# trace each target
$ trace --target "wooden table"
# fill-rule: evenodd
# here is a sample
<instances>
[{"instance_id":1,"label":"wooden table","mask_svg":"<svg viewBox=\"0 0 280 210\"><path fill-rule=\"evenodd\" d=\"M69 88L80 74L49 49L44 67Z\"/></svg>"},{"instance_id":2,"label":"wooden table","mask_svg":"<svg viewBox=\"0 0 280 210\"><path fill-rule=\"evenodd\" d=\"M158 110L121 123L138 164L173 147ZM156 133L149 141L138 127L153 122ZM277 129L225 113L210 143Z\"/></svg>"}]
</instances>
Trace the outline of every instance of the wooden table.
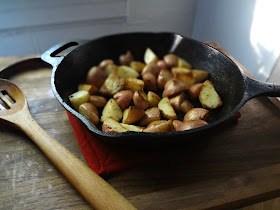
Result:
<instances>
[{"instance_id":1,"label":"wooden table","mask_svg":"<svg viewBox=\"0 0 280 210\"><path fill-rule=\"evenodd\" d=\"M264 96L249 101L240 111L242 116L236 123L231 123L206 136L204 140L185 148L172 147L167 151L165 150L161 156L108 177L107 181L139 209L188 209L221 208L228 209L241 207L280 196L280 110ZM0 209L92 209L89 205L45 156L23 133L0 122ZM50 79L51 69L44 67L36 68L27 65L27 71L19 72L10 78L14 82L22 89L28 100L32 115L43 128L52 136L60 142L74 154L84 161L84 159L65 111L53 95L50 86ZM35 56L15 57L0 58L0 69L20 60ZM97 193L92 188L92 193Z\"/></svg>"}]
</instances>

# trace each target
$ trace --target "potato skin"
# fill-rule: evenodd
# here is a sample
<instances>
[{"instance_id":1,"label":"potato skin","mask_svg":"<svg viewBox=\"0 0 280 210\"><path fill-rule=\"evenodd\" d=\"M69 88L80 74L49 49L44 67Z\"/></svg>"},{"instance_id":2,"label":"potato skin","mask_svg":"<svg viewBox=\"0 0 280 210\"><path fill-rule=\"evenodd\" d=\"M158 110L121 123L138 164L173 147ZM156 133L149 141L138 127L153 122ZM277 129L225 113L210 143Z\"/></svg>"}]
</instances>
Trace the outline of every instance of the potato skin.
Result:
<instances>
[{"instance_id":1,"label":"potato skin","mask_svg":"<svg viewBox=\"0 0 280 210\"><path fill-rule=\"evenodd\" d=\"M104 98L104 97L96 95L91 95L89 99L90 104L91 103L98 108L102 108L106 105L107 101L108 100Z\"/></svg>"},{"instance_id":2,"label":"potato skin","mask_svg":"<svg viewBox=\"0 0 280 210\"><path fill-rule=\"evenodd\" d=\"M177 120L175 119L177 119L177 115L174 109L171 104L169 99L166 97L165 97L159 102L158 107L159 108L162 115L164 117L167 119Z\"/></svg>"},{"instance_id":3,"label":"potato skin","mask_svg":"<svg viewBox=\"0 0 280 210\"><path fill-rule=\"evenodd\" d=\"M186 100L183 100L180 107L180 111L184 112L185 113L186 113L192 109L193 108L193 104L189 102L189 101L185 99Z\"/></svg>"},{"instance_id":4,"label":"potato skin","mask_svg":"<svg viewBox=\"0 0 280 210\"><path fill-rule=\"evenodd\" d=\"M159 121L154 121L149 124L146 128L146 129L143 130L143 132L168 132L175 131L175 129L173 125L172 120L157 120Z\"/></svg>"},{"instance_id":5,"label":"potato skin","mask_svg":"<svg viewBox=\"0 0 280 210\"><path fill-rule=\"evenodd\" d=\"M189 90L189 94L190 98L195 99L197 99L199 97L200 91L202 87L203 84L201 83L197 83L193 85L192 85Z\"/></svg>"},{"instance_id":6,"label":"potato skin","mask_svg":"<svg viewBox=\"0 0 280 210\"><path fill-rule=\"evenodd\" d=\"M79 113L83 115L84 116L89 119L89 121L95 125L96 126L98 125L99 121L98 111L96 107L93 104L89 103L84 103L79 106Z\"/></svg>"},{"instance_id":7,"label":"potato skin","mask_svg":"<svg viewBox=\"0 0 280 210\"><path fill-rule=\"evenodd\" d=\"M165 85L169 80L173 78L173 76L171 72L167 69L162 69L159 73L157 80L158 86L161 89L163 89Z\"/></svg>"},{"instance_id":8,"label":"potato skin","mask_svg":"<svg viewBox=\"0 0 280 210\"><path fill-rule=\"evenodd\" d=\"M181 94L174 97L170 98L170 103L175 110L175 111L179 111L181 107L181 105L185 97L185 93L181 93Z\"/></svg>"},{"instance_id":9,"label":"potato skin","mask_svg":"<svg viewBox=\"0 0 280 210\"><path fill-rule=\"evenodd\" d=\"M132 61L134 61L134 58L131 52L132 51L128 51L124 54L120 55L119 60L120 65L125 65L129 66Z\"/></svg>"},{"instance_id":10,"label":"potato skin","mask_svg":"<svg viewBox=\"0 0 280 210\"><path fill-rule=\"evenodd\" d=\"M135 106L139 108L144 110L145 109L149 107L149 104L147 96L145 92L143 91L135 91L133 95L133 102Z\"/></svg>"},{"instance_id":11,"label":"potato skin","mask_svg":"<svg viewBox=\"0 0 280 210\"><path fill-rule=\"evenodd\" d=\"M222 101L220 97L216 91L211 81L207 80L203 83L203 84L201 88L199 96L199 100L203 107L210 109L215 109L222 105Z\"/></svg>"},{"instance_id":12,"label":"potato skin","mask_svg":"<svg viewBox=\"0 0 280 210\"><path fill-rule=\"evenodd\" d=\"M164 60L168 67L170 68L178 66L178 57L176 55L172 54L168 54L164 56Z\"/></svg>"},{"instance_id":13,"label":"potato skin","mask_svg":"<svg viewBox=\"0 0 280 210\"><path fill-rule=\"evenodd\" d=\"M181 129L181 124L182 126L183 122L179 120L173 120L173 125L175 129L175 131L180 131Z\"/></svg>"},{"instance_id":14,"label":"potato skin","mask_svg":"<svg viewBox=\"0 0 280 210\"><path fill-rule=\"evenodd\" d=\"M100 67L96 66L93 67L88 71L86 79L86 83L93 85L94 85L98 88L100 88L102 86L106 79L106 75L105 74Z\"/></svg>"},{"instance_id":15,"label":"potato skin","mask_svg":"<svg viewBox=\"0 0 280 210\"><path fill-rule=\"evenodd\" d=\"M185 121L194 120L202 120L207 121L210 115L210 114L209 110L208 110L201 108L194 108L192 109L185 114L184 119L184 123Z\"/></svg>"},{"instance_id":16,"label":"potato skin","mask_svg":"<svg viewBox=\"0 0 280 210\"><path fill-rule=\"evenodd\" d=\"M113 97L117 103L120 107L120 108L124 110L124 109L128 107L132 100L133 96L133 92L129 90L123 90L121 91L116 93Z\"/></svg>"},{"instance_id":17,"label":"potato skin","mask_svg":"<svg viewBox=\"0 0 280 210\"><path fill-rule=\"evenodd\" d=\"M150 90L156 92L158 88L158 85L156 76L154 74L147 72L149 73L145 73L142 77L144 83L144 87L146 90Z\"/></svg>"},{"instance_id":18,"label":"potato skin","mask_svg":"<svg viewBox=\"0 0 280 210\"><path fill-rule=\"evenodd\" d=\"M103 122L107 119L106 118L110 117L116 120L117 121L121 120L123 115L123 111L122 110L117 103L112 97L107 103L104 108L102 112L102 115L100 121Z\"/></svg>"},{"instance_id":19,"label":"potato skin","mask_svg":"<svg viewBox=\"0 0 280 210\"><path fill-rule=\"evenodd\" d=\"M160 102L161 98L155 93L151 91L149 91L147 95L148 100L149 104L149 107L157 107L159 102Z\"/></svg>"},{"instance_id":20,"label":"potato skin","mask_svg":"<svg viewBox=\"0 0 280 210\"><path fill-rule=\"evenodd\" d=\"M123 115L122 123L128 124L132 124L138 121L144 116L145 112L144 110L134 106L130 106L130 107L124 110Z\"/></svg>"},{"instance_id":21,"label":"potato skin","mask_svg":"<svg viewBox=\"0 0 280 210\"><path fill-rule=\"evenodd\" d=\"M114 64L114 61L111 59L105 59L101 61L98 66L103 70L104 69L110 64Z\"/></svg>"},{"instance_id":22,"label":"potato skin","mask_svg":"<svg viewBox=\"0 0 280 210\"><path fill-rule=\"evenodd\" d=\"M187 90L189 88L181 81L176 79L172 79L170 80L165 84L163 94L162 92L162 97L172 97L177 95Z\"/></svg>"},{"instance_id":23,"label":"potato skin","mask_svg":"<svg viewBox=\"0 0 280 210\"><path fill-rule=\"evenodd\" d=\"M190 120L188 121L184 121L179 127L178 131L188 130L204 126L208 124L206 121L202 120Z\"/></svg>"},{"instance_id":24,"label":"potato skin","mask_svg":"<svg viewBox=\"0 0 280 210\"><path fill-rule=\"evenodd\" d=\"M119 133L128 131L128 129L124 128L119 122L114 119L110 117L108 118L106 118L102 125L102 130L103 132L112 133Z\"/></svg>"},{"instance_id":25,"label":"potato skin","mask_svg":"<svg viewBox=\"0 0 280 210\"><path fill-rule=\"evenodd\" d=\"M147 73L151 73L152 74L156 76L154 77L157 77L160 71L160 69L157 65L156 62L152 62L148 64L144 67L144 68L141 73L142 76Z\"/></svg>"},{"instance_id":26,"label":"potato skin","mask_svg":"<svg viewBox=\"0 0 280 210\"><path fill-rule=\"evenodd\" d=\"M161 70L164 69L168 69L168 67L165 61L163 60L158 60L156 64L157 64L157 65Z\"/></svg>"}]
</instances>

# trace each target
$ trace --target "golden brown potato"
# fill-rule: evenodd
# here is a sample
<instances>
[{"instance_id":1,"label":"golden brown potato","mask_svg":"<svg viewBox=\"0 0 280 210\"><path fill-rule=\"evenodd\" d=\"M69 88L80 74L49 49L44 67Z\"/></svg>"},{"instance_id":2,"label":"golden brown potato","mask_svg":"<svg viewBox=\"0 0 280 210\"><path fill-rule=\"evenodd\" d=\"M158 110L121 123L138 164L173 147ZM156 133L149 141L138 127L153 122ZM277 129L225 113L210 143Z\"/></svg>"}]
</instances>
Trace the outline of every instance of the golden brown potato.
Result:
<instances>
[{"instance_id":1,"label":"golden brown potato","mask_svg":"<svg viewBox=\"0 0 280 210\"><path fill-rule=\"evenodd\" d=\"M222 105L222 101L220 97L216 91L211 81L207 80L203 83L199 96L199 100L203 107L205 107L211 109L215 109Z\"/></svg>"},{"instance_id":2,"label":"golden brown potato","mask_svg":"<svg viewBox=\"0 0 280 210\"><path fill-rule=\"evenodd\" d=\"M182 126L183 122L179 120L173 120L173 125L175 129L175 131L180 131L181 129L181 124Z\"/></svg>"},{"instance_id":3,"label":"golden brown potato","mask_svg":"<svg viewBox=\"0 0 280 210\"><path fill-rule=\"evenodd\" d=\"M199 96L201 88L203 84L201 83L198 83L194 84L190 87L189 92L189 94L190 98L195 99L197 99Z\"/></svg>"},{"instance_id":4,"label":"golden brown potato","mask_svg":"<svg viewBox=\"0 0 280 210\"><path fill-rule=\"evenodd\" d=\"M192 69L192 65L188 62L182 58L179 57L178 62L178 67L183 67L187 68Z\"/></svg>"},{"instance_id":5,"label":"golden brown potato","mask_svg":"<svg viewBox=\"0 0 280 210\"><path fill-rule=\"evenodd\" d=\"M84 103L79 106L79 113L84 116L88 119L89 119L90 122L96 126L98 125L99 121L98 111L96 107L93 104L89 103Z\"/></svg>"},{"instance_id":6,"label":"golden brown potato","mask_svg":"<svg viewBox=\"0 0 280 210\"><path fill-rule=\"evenodd\" d=\"M139 77L139 73L135 70L132 68L131 67L122 65L123 66L119 66L116 72L116 75L120 78L137 78Z\"/></svg>"},{"instance_id":7,"label":"golden brown potato","mask_svg":"<svg viewBox=\"0 0 280 210\"><path fill-rule=\"evenodd\" d=\"M209 74L207 71L200 70L196 69L193 69L192 72L192 74L195 79L195 83L203 82L204 81L208 78Z\"/></svg>"},{"instance_id":8,"label":"golden brown potato","mask_svg":"<svg viewBox=\"0 0 280 210\"><path fill-rule=\"evenodd\" d=\"M158 88L158 86L157 79L155 75L151 73L147 73L143 75L142 78L142 79L144 83L144 89L156 92Z\"/></svg>"},{"instance_id":9,"label":"golden brown potato","mask_svg":"<svg viewBox=\"0 0 280 210\"><path fill-rule=\"evenodd\" d=\"M144 115L141 119L139 123L140 126L146 126L150 123L154 121L157 121L161 119L161 116L160 111L158 107L153 107L151 108L150 108L146 110Z\"/></svg>"},{"instance_id":10,"label":"golden brown potato","mask_svg":"<svg viewBox=\"0 0 280 210\"><path fill-rule=\"evenodd\" d=\"M101 94L109 96L113 96L116 93L122 90L123 90L124 86L124 80L120 78L114 74L110 74L104 83L99 90Z\"/></svg>"},{"instance_id":11,"label":"golden brown potato","mask_svg":"<svg viewBox=\"0 0 280 210\"><path fill-rule=\"evenodd\" d=\"M161 70L164 69L168 69L168 67L165 61L163 60L158 60L157 63L156 63L160 70L161 68Z\"/></svg>"},{"instance_id":12,"label":"golden brown potato","mask_svg":"<svg viewBox=\"0 0 280 210\"><path fill-rule=\"evenodd\" d=\"M189 102L189 101L185 99L186 100L183 100L181 104L180 111L186 113L192 109L193 108L193 104Z\"/></svg>"},{"instance_id":13,"label":"golden brown potato","mask_svg":"<svg viewBox=\"0 0 280 210\"><path fill-rule=\"evenodd\" d=\"M126 128L128 131L142 132L145 128L143 127L138 126L134 125L124 124L126 123L120 123L122 127Z\"/></svg>"},{"instance_id":14,"label":"golden brown potato","mask_svg":"<svg viewBox=\"0 0 280 210\"><path fill-rule=\"evenodd\" d=\"M141 73L144 68L145 68L146 64L143 63L139 61L134 61L130 63L130 67L137 71L139 73Z\"/></svg>"},{"instance_id":15,"label":"golden brown potato","mask_svg":"<svg viewBox=\"0 0 280 210\"><path fill-rule=\"evenodd\" d=\"M172 97L177 95L180 94L188 89L187 85L181 81L177 79L172 79L170 80L165 84L163 94L162 92L162 97Z\"/></svg>"},{"instance_id":16,"label":"golden brown potato","mask_svg":"<svg viewBox=\"0 0 280 210\"><path fill-rule=\"evenodd\" d=\"M106 76L108 76L112 73L116 71L118 71L116 70L120 67L114 64L108 64L103 70Z\"/></svg>"},{"instance_id":17,"label":"golden brown potato","mask_svg":"<svg viewBox=\"0 0 280 210\"><path fill-rule=\"evenodd\" d=\"M98 93L99 90L96 86L88 84L79 84L78 86L78 90L83 90L88 91L90 95L92 95Z\"/></svg>"},{"instance_id":18,"label":"golden brown potato","mask_svg":"<svg viewBox=\"0 0 280 210\"><path fill-rule=\"evenodd\" d=\"M106 105L107 101L104 97L96 95L91 95L89 99L89 102L93 104L94 106L98 108L102 108Z\"/></svg>"},{"instance_id":19,"label":"golden brown potato","mask_svg":"<svg viewBox=\"0 0 280 210\"><path fill-rule=\"evenodd\" d=\"M161 99L157 94L151 91L149 91L147 95L148 100L149 104L149 107L157 107L159 102Z\"/></svg>"},{"instance_id":20,"label":"golden brown potato","mask_svg":"<svg viewBox=\"0 0 280 210\"><path fill-rule=\"evenodd\" d=\"M159 102L158 107L159 108L161 113L166 119L170 119L174 120L177 119L177 115L174 109L171 104L169 99L166 97L165 97Z\"/></svg>"},{"instance_id":21,"label":"golden brown potato","mask_svg":"<svg viewBox=\"0 0 280 210\"><path fill-rule=\"evenodd\" d=\"M106 118L110 117L116 120L116 121L120 121L122 119L123 113L122 109L119 106L116 101L112 98L107 102L107 103L104 108L102 112L102 115L100 121L103 122Z\"/></svg>"},{"instance_id":22,"label":"golden brown potato","mask_svg":"<svg viewBox=\"0 0 280 210\"><path fill-rule=\"evenodd\" d=\"M113 97L117 103L120 107L120 108L124 110L124 109L128 107L132 100L133 96L133 92L129 90L123 90L121 91L116 93Z\"/></svg>"},{"instance_id":23,"label":"golden brown potato","mask_svg":"<svg viewBox=\"0 0 280 210\"><path fill-rule=\"evenodd\" d=\"M146 129L143 130L143 132L168 132L175 131L172 121L173 120L157 120L159 121L154 121L149 124L146 128Z\"/></svg>"},{"instance_id":24,"label":"golden brown potato","mask_svg":"<svg viewBox=\"0 0 280 210\"><path fill-rule=\"evenodd\" d=\"M128 51L124 54L120 55L119 60L120 65L125 65L129 66L132 61L134 61L134 58L131 52L132 51Z\"/></svg>"},{"instance_id":25,"label":"golden brown potato","mask_svg":"<svg viewBox=\"0 0 280 210\"><path fill-rule=\"evenodd\" d=\"M106 118L103 123L102 127L102 131L104 132L111 133L119 133L128 131L128 129L124 128L119 122L114 119L110 117L108 118Z\"/></svg>"},{"instance_id":26,"label":"golden brown potato","mask_svg":"<svg viewBox=\"0 0 280 210\"><path fill-rule=\"evenodd\" d=\"M114 64L114 61L111 59L105 59L101 61L98 66L103 70L110 64Z\"/></svg>"},{"instance_id":27,"label":"golden brown potato","mask_svg":"<svg viewBox=\"0 0 280 210\"><path fill-rule=\"evenodd\" d=\"M132 106L128 107L128 108L124 110L123 115L122 123L128 124L132 124L138 121L144 116L145 112L144 110L139 108L135 106Z\"/></svg>"},{"instance_id":28,"label":"golden brown potato","mask_svg":"<svg viewBox=\"0 0 280 210\"><path fill-rule=\"evenodd\" d=\"M173 76L171 72L167 69L162 69L159 74L157 79L158 87L161 89L163 89L165 85L167 82L168 81L173 78Z\"/></svg>"},{"instance_id":29,"label":"golden brown potato","mask_svg":"<svg viewBox=\"0 0 280 210\"><path fill-rule=\"evenodd\" d=\"M139 79L131 78L126 78L124 81L124 88L125 90L129 90L133 92L140 90L142 91L144 88L144 81Z\"/></svg>"},{"instance_id":30,"label":"golden brown potato","mask_svg":"<svg viewBox=\"0 0 280 210\"><path fill-rule=\"evenodd\" d=\"M207 121L209 117L210 113L209 110L208 110L201 108L194 108L192 109L185 114L184 119L183 121L196 120L202 120Z\"/></svg>"},{"instance_id":31,"label":"golden brown potato","mask_svg":"<svg viewBox=\"0 0 280 210\"><path fill-rule=\"evenodd\" d=\"M95 66L91 68L90 69L87 74L86 81L87 84L95 85L98 89L99 88L102 86L106 79L106 75L105 74L101 68L97 66Z\"/></svg>"},{"instance_id":32,"label":"golden brown potato","mask_svg":"<svg viewBox=\"0 0 280 210\"><path fill-rule=\"evenodd\" d=\"M193 85L195 82L195 78L191 75L193 74L185 73L176 73L175 75L174 73L174 78L179 80L186 84L186 85L188 88L189 89L191 85Z\"/></svg>"},{"instance_id":33,"label":"golden brown potato","mask_svg":"<svg viewBox=\"0 0 280 210\"><path fill-rule=\"evenodd\" d=\"M185 121L180 125L179 130L179 131L188 130L204 126L208 124L206 121L202 120L188 120L190 121Z\"/></svg>"},{"instance_id":34,"label":"golden brown potato","mask_svg":"<svg viewBox=\"0 0 280 210\"><path fill-rule=\"evenodd\" d=\"M156 54L149 48L147 48L144 54L144 61L146 64L150 64L149 63L158 61L158 58Z\"/></svg>"},{"instance_id":35,"label":"golden brown potato","mask_svg":"<svg viewBox=\"0 0 280 210\"><path fill-rule=\"evenodd\" d=\"M139 108L144 110L145 109L149 107L149 104L147 96L145 92L143 91L135 91L133 95L133 102L135 106Z\"/></svg>"},{"instance_id":36,"label":"golden brown potato","mask_svg":"<svg viewBox=\"0 0 280 210\"><path fill-rule=\"evenodd\" d=\"M84 90L79 90L81 91L78 91L74 93L69 96L69 100L71 103L74 109L77 111L79 110L79 107L80 105L89 101L90 96L89 92Z\"/></svg>"},{"instance_id":37,"label":"golden brown potato","mask_svg":"<svg viewBox=\"0 0 280 210\"><path fill-rule=\"evenodd\" d=\"M178 56L177 56L173 54L168 54L163 57L163 58L168 67L170 68L178 66Z\"/></svg>"},{"instance_id":38,"label":"golden brown potato","mask_svg":"<svg viewBox=\"0 0 280 210\"><path fill-rule=\"evenodd\" d=\"M170 98L170 103L174 109L176 111L180 111L181 105L185 97L185 93L181 93L181 94L174 97Z\"/></svg>"},{"instance_id":39,"label":"golden brown potato","mask_svg":"<svg viewBox=\"0 0 280 210\"><path fill-rule=\"evenodd\" d=\"M192 70L184 67L173 67L171 70L172 74L175 75L179 73L184 73L185 74L192 75Z\"/></svg>"},{"instance_id":40,"label":"golden brown potato","mask_svg":"<svg viewBox=\"0 0 280 210\"><path fill-rule=\"evenodd\" d=\"M142 77L144 74L150 73L154 75L156 76L154 77L157 77L160 71L160 69L155 62L150 62L152 63L147 64L144 68L141 73Z\"/></svg>"}]
</instances>

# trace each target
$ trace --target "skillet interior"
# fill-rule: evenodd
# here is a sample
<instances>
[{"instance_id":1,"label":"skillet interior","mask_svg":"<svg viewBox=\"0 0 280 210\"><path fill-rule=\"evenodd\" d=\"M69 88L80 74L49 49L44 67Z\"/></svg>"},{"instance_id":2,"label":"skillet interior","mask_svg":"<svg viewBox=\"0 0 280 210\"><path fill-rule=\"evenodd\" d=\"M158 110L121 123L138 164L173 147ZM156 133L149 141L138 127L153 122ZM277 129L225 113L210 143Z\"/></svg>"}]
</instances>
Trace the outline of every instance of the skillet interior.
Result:
<instances>
[{"instance_id":1,"label":"skillet interior","mask_svg":"<svg viewBox=\"0 0 280 210\"><path fill-rule=\"evenodd\" d=\"M104 140L109 140L115 142L126 142L160 141L174 141L174 137L178 140L184 140L188 135L200 133L205 130L218 124L234 115L237 110L241 107L245 88L243 75L236 64L231 61L228 57L215 49L203 43L171 33L130 33L128 34L120 34L103 37L89 42L79 47L68 54L53 72L53 86L55 94L59 95L61 104L77 117L83 121L94 134L103 137ZM87 71L94 65L96 65L103 59L112 58L117 64L119 55L124 53L128 50L131 50L135 60L143 61L144 52L148 46L160 57L168 53L173 53L185 59L191 63L195 69L207 70L210 74L210 79L214 84L216 89L223 101L223 106L211 113L211 117L209 121L209 125L204 127L188 131L164 133L137 133L131 132L127 133L113 134L104 133L91 127L87 120L70 108L70 103L67 97L77 90L77 85L85 81Z\"/></svg>"}]
</instances>

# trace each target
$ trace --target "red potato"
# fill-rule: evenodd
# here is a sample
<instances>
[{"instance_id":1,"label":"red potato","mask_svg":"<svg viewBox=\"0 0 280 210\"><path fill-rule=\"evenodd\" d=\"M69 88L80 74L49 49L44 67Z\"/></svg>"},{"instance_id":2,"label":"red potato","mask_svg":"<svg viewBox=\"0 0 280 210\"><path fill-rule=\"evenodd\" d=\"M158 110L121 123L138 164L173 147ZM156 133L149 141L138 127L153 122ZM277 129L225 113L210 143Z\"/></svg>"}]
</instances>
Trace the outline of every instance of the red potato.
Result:
<instances>
[{"instance_id":1,"label":"red potato","mask_svg":"<svg viewBox=\"0 0 280 210\"><path fill-rule=\"evenodd\" d=\"M102 125L102 130L103 132L112 133L119 133L128 131L128 129L124 127L117 121L113 118L109 117L110 118L106 118Z\"/></svg>"},{"instance_id":2,"label":"red potato","mask_svg":"<svg viewBox=\"0 0 280 210\"><path fill-rule=\"evenodd\" d=\"M170 80L165 84L163 94L162 92L162 97L172 97L177 95L180 94L188 89L188 86L187 88L186 84L179 80L175 79L172 79Z\"/></svg>"},{"instance_id":3,"label":"red potato","mask_svg":"<svg viewBox=\"0 0 280 210\"><path fill-rule=\"evenodd\" d=\"M176 55L172 54L168 54L164 56L164 60L168 67L170 68L178 66L178 57Z\"/></svg>"},{"instance_id":4,"label":"red potato","mask_svg":"<svg viewBox=\"0 0 280 210\"><path fill-rule=\"evenodd\" d=\"M89 99L90 104L91 103L98 108L102 108L106 105L107 101L104 97L96 95L91 95Z\"/></svg>"},{"instance_id":5,"label":"red potato","mask_svg":"<svg viewBox=\"0 0 280 210\"><path fill-rule=\"evenodd\" d=\"M160 61L156 61L158 62L156 63L158 67L162 70L163 69L168 69L168 67L165 61L163 60L158 60Z\"/></svg>"},{"instance_id":6,"label":"red potato","mask_svg":"<svg viewBox=\"0 0 280 210\"><path fill-rule=\"evenodd\" d=\"M169 99L166 97L165 97L159 102L158 107L161 113L166 119L170 119L175 120L177 119L177 115L174 109L171 104Z\"/></svg>"},{"instance_id":7,"label":"red potato","mask_svg":"<svg viewBox=\"0 0 280 210\"><path fill-rule=\"evenodd\" d=\"M149 104L149 107L157 107L159 102L160 102L161 98L155 93L151 91L149 91L147 95L148 100Z\"/></svg>"},{"instance_id":8,"label":"red potato","mask_svg":"<svg viewBox=\"0 0 280 210\"><path fill-rule=\"evenodd\" d=\"M202 87L203 84L201 83L197 83L193 85L192 85L189 90L189 94L190 98L195 99L197 99L199 97L200 91Z\"/></svg>"},{"instance_id":9,"label":"red potato","mask_svg":"<svg viewBox=\"0 0 280 210\"><path fill-rule=\"evenodd\" d=\"M124 110L124 109L128 107L132 100L133 96L133 92L129 90L122 90L124 91L117 92L113 97L117 103L120 107L120 108Z\"/></svg>"},{"instance_id":10,"label":"red potato","mask_svg":"<svg viewBox=\"0 0 280 210\"><path fill-rule=\"evenodd\" d=\"M158 88L158 86L157 79L155 75L151 73L147 73L142 76L142 78L144 83L144 87L147 91L148 90L156 92Z\"/></svg>"},{"instance_id":11,"label":"red potato","mask_svg":"<svg viewBox=\"0 0 280 210\"><path fill-rule=\"evenodd\" d=\"M170 98L170 103L174 109L175 111L179 111L181 107L181 105L185 97L185 93L181 93L181 94L176 96L172 98Z\"/></svg>"},{"instance_id":12,"label":"red potato","mask_svg":"<svg viewBox=\"0 0 280 210\"><path fill-rule=\"evenodd\" d=\"M198 128L204 126L208 124L206 121L202 120L188 120L190 121L185 121L180 125L178 129L180 130L178 131L188 130L195 129L193 128Z\"/></svg>"},{"instance_id":13,"label":"red potato","mask_svg":"<svg viewBox=\"0 0 280 210\"><path fill-rule=\"evenodd\" d=\"M98 93L99 89L94 85L86 84L79 84L78 87L78 91L80 90L84 90L89 92L90 96L91 95Z\"/></svg>"},{"instance_id":14,"label":"red potato","mask_svg":"<svg viewBox=\"0 0 280 210\"><path fill-rule=\"evenodd\" d=\"M101 68L97 66L92 67L89 71L88 71L86 79L86 83L89 84L96 86L98 88L100 88L102 86L106 79L106 75L105 74Z\"/></svg>"},{"instance_id":15,"label":"red potato","mask_svg":"<svg viewBox=\"0 0 280 210\"><path fill-rule=\"evenodd\" d=\"M173 76L171 72L169 71L171 70L166 69L162 69L159 74L157 79L158 87L161 89L163 89L165 85L167 82L168 81L173 78Z\"/></svg>"},{"instance_id":16,"label":"red potato","mask_svg":"<svg viewBox=\"0 0 280 210\"><path fill-rule=\"evenodd\" d=\"M154 121L149 124L146 128L146 129L143 130L143 132L168 132L175 131L175 129L173 125L172 120L157 120L159 121Z\"/></svg>"},{"instance_id":17,"label":"red potato","mask_svg":"<svg viewBox=\"0 0 280 210\"><path fill-rule=\"evenodd\" d=\"M114 64L114 61L110 59L106 59L102 61L101 61L98 66L103 70L110 64Z\"/></svg>"},{"instance_id":18,"label":"red potato","mask_svg":"<svg viewBox=\"0 0 280 210\"><path fill-rule=\"evenodd\" d=\"M180 131L181 129L181 124L182 126L183 122L179 120L173 120L173 125L175 129L175 131Z\"/></svg>"},{"instance_id":19,"label":"red potato","mask_svg":"<svg viewBox=\"0 0 280 210\"><path fill-rule=\"evenodd\" d=\"M93 104L89 103L84 103L79 106L79 113L87 118L93 125L97 126L99 122L98 110L97 109Z\"/></svg>"},{"instance_id":20,"label":"red potato","mask_svg":"<svg viewBox=\"0 0 280 210\"><path fill-rule=\"evenodd\" d=\"M128 124L132 124L138 121L144 116L145 112L144 110L134 106L130 106L130 107L124 110L123 115L122 123Z\"/></svg>"},{"instance_id":21,"label":"red potato","mask_svg":"<svg viewBox=\"0 0 280 210\"><path fill-rule=\"evenodd\" d=\"M180 107L180 111L186 113L192 109L193 108L193 104L189 102L189 101L185 99L186 100L183 100Z\"/></svg>"},{"instance_id":22,"label":"red potato","mask_svg":"<svg viewBox=\"0 0 280 210\"><path fill-rule=\"evenodd\" d=\"M160 71L160 69L155 62L150 62L152 63L147 64L144 68L141 73L142 76L147 73L151 73L152 74L156 76L154 77L157 77Z\"/></svg>"},{"instance_id":23,"label":"red potato","mask_svg":"<svg viewBox=\"0 0 280 210\"><path fill-rule=\"evenodd\" d=\"M144 115L141 119L139 123L140 126L146 126L150 123L154 121L160 120L161 118L161 116L160 111L158 107L152 107L154 108L150 108L146 110Z\"/></svg>"},{"instance_id":24,"label":"red potato","mask_svg":"<svg viewBox=\"0 0 280 210\"><path fill-rule=\"evenodd\" d=\"M133 102L135 106L139 108L144 110L145 109L149 107L149 104L147 96L145 92L141 91L135 91L133 95Z\"/></svg>"},{"instance_id":25,"label":"red potato","mask_svg":"<svg viewBox=\"0 0 280 210\"><path fill-rule=\"evenodd\" d=\"M132 61L134 61L134 58L131 52L132 51L128 51L124 54L120 55L119 60L120 65L125 65L129 66Z\"/></svg>"},{"instance_id":26,"label":"red potato","mask_svg":"<svg viewBox=\"0 0 280 210\"><path fill-rule=\"evenodd\" d=\"M202 120L207 121L210 115L210 114L209 110L208 110L201 108L194 108L192 109L186 113L184 117L184 121L195 120Z\"/></svg>"}]
</instances>

